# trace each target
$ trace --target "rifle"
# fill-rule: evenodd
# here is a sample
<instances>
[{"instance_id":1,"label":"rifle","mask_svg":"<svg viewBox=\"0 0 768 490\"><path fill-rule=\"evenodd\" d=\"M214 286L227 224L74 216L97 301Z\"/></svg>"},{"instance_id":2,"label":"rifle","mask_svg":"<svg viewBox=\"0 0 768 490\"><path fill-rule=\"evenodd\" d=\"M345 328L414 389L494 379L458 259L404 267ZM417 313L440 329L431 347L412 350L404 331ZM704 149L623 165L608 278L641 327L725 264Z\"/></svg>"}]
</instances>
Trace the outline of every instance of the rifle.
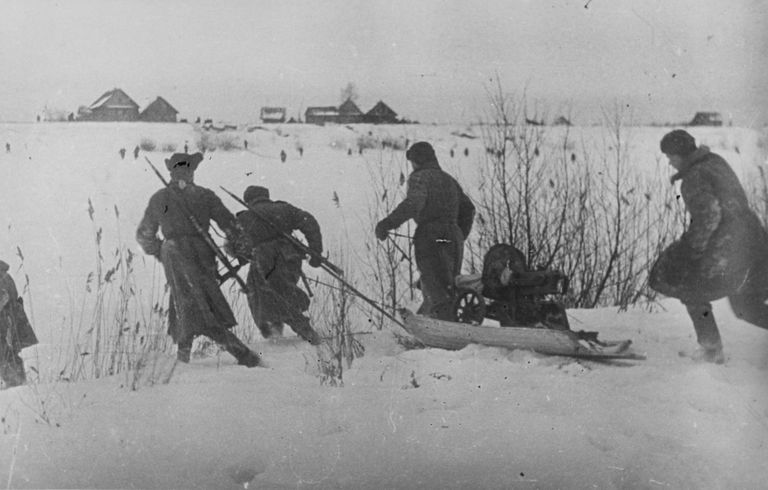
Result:
<instances>
[{"instance_id":1,"label":"rifle","mask_svg":"<svg viewBox=\"0 0 768 490\"><path fill-rule=\"evenodd\" d=\"M184 198L175 187L171 186L165 179L159 171L145 155L145 159L154 172L164 185L174 193L177 201L188 219L198 233L215 254L225 267L228 272L222 276L223 278L234 277L240 286L249 296L253 294L249 289L244 281L237 273L237 269L231 264L229 260L198 221L188 207Z\"/></svg>"},{"instance_id":2,"label":"rifle","mask_svg":"<svg viewBox=\"0 0 768 490\"><path fill-rule=\"evenodd\" d=\"M319 257L321 261L321 268L327 272L341 283L354 294L395 323L404 329L404 324L376 302L363 294L346 281L343 278L344 271L340 268L321 256L312 251L304 244L290 234L285 232L275 223L231 192L222 186L221 189L242 205L251 211L260 219L269 225L290 241L296 247L308 254Z\"/></svg>"}]
</instances>

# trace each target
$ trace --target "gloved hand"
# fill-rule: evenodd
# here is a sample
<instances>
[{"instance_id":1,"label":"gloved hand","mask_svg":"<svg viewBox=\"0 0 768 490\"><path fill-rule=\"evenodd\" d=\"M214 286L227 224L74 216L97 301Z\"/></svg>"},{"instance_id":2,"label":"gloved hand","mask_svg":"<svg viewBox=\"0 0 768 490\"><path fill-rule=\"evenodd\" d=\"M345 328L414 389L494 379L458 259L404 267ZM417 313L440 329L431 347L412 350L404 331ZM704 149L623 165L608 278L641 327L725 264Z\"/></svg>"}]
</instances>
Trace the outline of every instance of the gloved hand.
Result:
<instances>
[{"instance_id":1,"label":"gloved hand","mask_svg":"<svg viewBox=\"0 0 768 490\"><path fill-rule=\"evenodd\" d=\"M387 239L388 233L388 227L386 222L383 220L376 225L375 230L375 235L378 240L383 241Z\"/></svg>"},{"instance_id":2,"label":"gloved hand","mask_svg":"<svg viewBox=\"0 0 768 490\"><path fill-rule=\"evenodd\" d=\"M320 255L321 254L312 254L309 259L308 263L311 267L315 268L319 267L322 263L322 259Z\"/></svg>"}]
</instances>

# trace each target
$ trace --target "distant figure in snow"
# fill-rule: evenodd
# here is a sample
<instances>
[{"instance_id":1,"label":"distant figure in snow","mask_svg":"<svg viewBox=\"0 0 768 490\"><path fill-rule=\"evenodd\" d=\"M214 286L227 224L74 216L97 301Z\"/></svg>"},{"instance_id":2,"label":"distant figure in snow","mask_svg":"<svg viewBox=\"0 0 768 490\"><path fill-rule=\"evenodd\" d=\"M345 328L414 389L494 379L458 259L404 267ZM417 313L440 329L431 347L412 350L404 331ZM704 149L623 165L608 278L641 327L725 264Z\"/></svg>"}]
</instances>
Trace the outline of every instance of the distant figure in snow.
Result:
<instances>
[{"instance_id":1,"label":"distant figure in snow","mask_svg":"<svg viewBox=\"0 0 768 490\"><path fill-rule=\"evenodd\" d=\"M230 243L237 242L239 234L236 219L214 192L194 184L194 172L203 159L202 153L188 154L176 153L164 161L170 173L170 185L156 192L151 198L136 233L136 238L144 252L155 257L162 263L170 289L168 331L178 347L177 359L188 364L195 336L204 335L216 342L237 359L238 364L253 367L260 365L260 358L245 345L230 331L237 323L230 307L221 291L217 276L215 253L198 230L187 212L191 213L200 227L207 232L211 220L215 221ZM163 240L158 237L158 231L162 232Z\"/></svg>"},{"instance_id":2,"label":"distant figure in snow","mask_svg":"<svg viewBox=\"0 0 768 490\"><path fill-rule=\"evenodd\" d=\"M188 153L188 144L189 143L185 142L184 147L184 152L185 154Z\"/></svg>"},{"instance_id":3,"label":"distant figure in snow","mask_svg":"<svg viewBox=\"0 0 768 490\"><path fill-rule=\"evenodd\" d=\"M441 169L432 146L426 142L417 142L406 151L406 158L412 163L413 171L409 177L406 197L390 214L376 225L375 236L383 242L388 236L388 230L395 229L411 218L418 224L414 236L415 261L421 275L420 279L423 301L417 313L444 320L454 320L453 302L455 277L460 273L464 242L471 230L475 210L474 206L455 179Z\"/></svg>"},{"instance_id":4,"label":"distant figure in snow","mask_svg":"<svg viewBox=\"0 0 768 490\"><path fill-rule=\"evenodd\" d=\"M133 151L134 157L134 159L137 159L139 155L140 151L140 146L138 145L136 145Z\"/></svg>"},{"instance_id":5,"label":"distant figure in snow","mask_svg":"<svg viewBox=\"0 0 768 490\"><path fill-rule=\"evenodd\" d=\"M695 360L718 363L724 363L723 346L710 302L727 296L736 316L759 327L768 329L768 306L764 303L768 298L768 234L755 213L750 209L745 192L735 173L724 159L704 146L697 147L693 136L683 130L675 130L662 137L660 148L677 172L671 180L681 182L680 192L687 211L691 217L689 227L679 239L662 252L651 270L649 281L650 287L667 296L678 298L685 305L694 327L699 347L692 356Z\"/></svg>"},{"instance_id":6,"label":"distant figure in snow","mask_svg":"<svg viewBox=\"0 0 768 490\"><path fill-rule=\"evenodd\" d=\"M299 145L298 150L300 157L303 157L303 154L304 150L302 146L300 146Z\"/></svg>"},{"instance_id":7,"label":"distant figure in snow","mask_svg":"<svg viewBox=\"0 0 768 490\"><path fill-rule=\"evenodd\" d=\"M121 148L119 151L119 153L121 157L121 159L123 159L125 158L126 150L125 148Z\"/></svg>"},{"instance_id":8,"label":"distant figure in snow","mask_svg":"<svg viewBox=\"0 0 768 490\"><path fill-rule=\"evenodd\" d=\"M244 147L246 151L248 148L248 141L246 140L244 140Z\"/></svg>"},{"instance_id":9,"label":"distant figure in snow","mask_svg":"<svg viewBox=\"0 0 768 490\"><path fill-rule=\"evenodd\" d=\"M451 148L449 153L451 158L454 158L454 150L455 149Z\"/></svg>"},{"instance_id":10,"label":"distant figure in snow","mask_svg":"<svg viewBox=\"0 0 768 490\"><path fill-rule=\"evenodd\" d=\"M348 153L347 151L348 156L351 156L352 154L352 149L350 148L348 148Z\"/></svg>"},{"instance_id":11,"label":"distant figure in snow","mask_svg":"<svg viewBox=\"0 0 768 490\"><path fill-rule=\"evenodd\" d=\"M280 154L280 158L281 162L285 162L287 158L287 155L285 151L283 150L281 150Z\"/></svg>"},{"instance_id":12,"label":"distant figure in snow","mask_svg":"<svg viewBox=\"0 0 768 490\"><path fill-rule=\"evenodd\" d=\"M0 259L0 376L6 388L21 385L27 381L23 361L19 355L22 349L35 345L38 341L25 313L22 299L18 294L14 281L8 272L9 268L8 264Z\"/></svg>"},{"instance_id":13,"label":"distant figure in snow","mask_svg":"<svg viewBox=\"0 0 768 490\"><path fill-rule=\"evenodd\" d=\"M250 185L244 192L243 199L250 208L237 214L237 220L243 232L244 242L236 248L248 251L246 257L242 257L250 262L247 283L257 293L249 306L255 322L264 338L282 335L283 323L287 324L303 339L314 345L320 344L320 338L312 328L308 317L304 315L310 305L310 298L297 284L303 275L301 268L305 254L288 240L284 234L291 235L296 229L303 234L312 253L308 264L313 267L320 267L323 248L321 231L317 221L311 214L284 201L271 201L268 188Z\"/></svg>"},{"instance_id":14,"label":"distant figure in snow","mask_svg":"<svg viewBox=\"0 0 768 490\"><path fill-rule=\"evenodd\" d=\"M6 142L5 149L6 147L6 152L9 153L10 153L11 149L11 147L10 143Z\"/></svg>"},{"instance_id":15,"label":"distant figure in snow","mask_svg":"<svg viewBox=\"0 0 768 490\"><path fill-rule=\"evenodd\" d=\"M464 152L464 156L467 157L469 156L469 151L468 147L465 147Z\"/></svg>"}]
</instances>

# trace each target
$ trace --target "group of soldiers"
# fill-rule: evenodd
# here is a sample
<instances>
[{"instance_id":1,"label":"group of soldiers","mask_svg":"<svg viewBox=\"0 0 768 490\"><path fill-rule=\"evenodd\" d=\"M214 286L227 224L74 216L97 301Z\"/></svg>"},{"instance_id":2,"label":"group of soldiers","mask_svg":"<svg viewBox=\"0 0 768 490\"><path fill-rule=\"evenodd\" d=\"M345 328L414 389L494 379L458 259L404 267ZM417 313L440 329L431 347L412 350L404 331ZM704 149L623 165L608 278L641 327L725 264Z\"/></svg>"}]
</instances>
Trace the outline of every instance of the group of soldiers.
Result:
<instances>
[{"instance_id":1,"label":"group of soldiers","mask_svg":"<svg viewBox=\"0 0 768 490\"><path fill-rule=\"evenodd\" d=\"M216 258L233 267L207 234L212 220L226 235L225 251L240 262L249 264L246 288L248 303L255 323L265 338L280 337L286 324L311 345L322 343L306 314L311 300L298 284L302 274L302 262L308 255L310 267L324 264L322 235L317 220L309 213L286 202L271 200L268 188L249 185L242 197L247 209L233 216L214 192L194 183L194 174L204 155L177 153L165 160L171 180L151 197L135 236L143 251L161 261L170 289L168 331L177 346L177 360L189 363L193 340L203 334L218 343L242 365L253 367L263 365L262 359L230 331L236 324L235 316L221 291ZM683 130L674 130L663 137L659 146L677 172L671 182L681 181L681 196L692 219L684 234L661 254L650 271L649 286L663 294L682 300L691 318L700 345L693 357L701 361L721 363L726 359L710 302L727 296L737 317L768 330L768 233L749 206L744 188L727 162L704 146L697 146L692 135ZM454 320L454 282L461 269L464 243L471 230L476 209L455 179L441 169L431 144L418 141L407 150L406 157L412 167L405 199L375 227L375 237L387 241L390 232L412 218L417 224L413 239L423 301L417 313L443 320ZM6 264L0 260L0 374L6 386L20 385L26 380L20 350L37 342ZM300 247L290 235L300 230L308 245Z\"/></svg>"},{"instance_id":2,"label":"group of soldiers","mask_svg":"<svg viewBox=\"0 0 768 490\"><path fill-rule=\"evenodd\" d=\"M165 161L171 180L151 197L136 234L138 243L146 253L155 257L162 263L170 289L168 332L178 346L177 357L181 362L189 362L192 344L196 336L204 335L218 343L242 365L252 367L262 365L262 360L230 331L237 324L232 311L221 291L216 268L217 251L207 234L212 220L226 236L224 249L241 263L249 263L246 285L249 307L255 323L264 338L281 337L285 324L310 344L316 345L322 342L306 314L311 300L299 284L302 274L302 262L308 255L310 267L318 267L322 264L323 242L319 224L311 214L286 202L271 200L268 188L250 185L244 192L242 200L248 208L234 216L212 190L194 184L194 172L203 159L203 154L176 153ZM389 231L411 218L419 224L414 237L416 262L421 274L421 287L424 300L419 312L436 318L450 319L454 277L459 273L463 254L463 242L471 230L474 207L457 182L440 168L432 146L424 141L413 145L405 155L415 168L409 179L407 197L393 212L376 226L376 237L385 240ZM295 231L301 232L308 244L299 248L289 236Z\"/></svg>"}]
</instances>

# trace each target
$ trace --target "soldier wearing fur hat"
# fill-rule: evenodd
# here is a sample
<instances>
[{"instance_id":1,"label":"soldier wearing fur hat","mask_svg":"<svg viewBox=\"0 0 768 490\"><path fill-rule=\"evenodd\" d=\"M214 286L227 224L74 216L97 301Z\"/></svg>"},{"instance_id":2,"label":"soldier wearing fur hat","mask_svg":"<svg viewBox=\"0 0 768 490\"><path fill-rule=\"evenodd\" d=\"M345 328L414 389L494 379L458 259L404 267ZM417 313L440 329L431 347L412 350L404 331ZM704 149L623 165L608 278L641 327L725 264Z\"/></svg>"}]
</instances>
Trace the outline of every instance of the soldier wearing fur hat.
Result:
<instances>
[{"instance_id":1,"label":"soldier wearing fur hat","mask_svg":"<svg viewBox=\"0 0 768 490\"><path fill-rule=\"evenodd\" d=\"M39 343L24 311L23 300L18 294L14 280L8 272L9 265L0 259L0 376L6 388L24 384L26 380L24 365L23 361L19 354L23 348L32 346Z\"/></svg>"},{"instance_id":2,"label":"soldier wearing fur hat","mask_svg":"<svg viewBox=\"0 0 768 490\"><path fill-rule=\"evenodd\" d=\"M249 306L256 324L265 338L282 335L283 324L287 324L303 339L314 345L320 344L320 338L312 328L308 317L304 314L308 309L310 301L308 296L298 285L302 272L301 268L305 253L289 242L284 234L291 235L295 229L304 235L308 247L313 253L309 260L310 267L319 267L323 249L321 232L318 222L311 214L284 201L272 201L267 187L250 186L245 190L243 199L250 209L238 213L237 218L243 233L250 263L247 284L257 292Z\"/></svg>"},{"instance_id":3,"label":"soldier wearing fur hat","mask_svg":"<svg viewBox=\"0 0 768 490\"><path fill-rule=\"evenodd\" d=\"M385 218L378 223L375 230L376 237L383 241L388 237L388 230L397 228L409 219L413 219L417 225L414 237L415 260L421 275L421 290L424 298L418 313L440 319L454 320L453 302L454 282L461 269L464 241L472 229L475 207L455 179L441 169L432 146L426 142L417 142L408 149L406 156L414 168L408 179L407 197Z\"/></svg>"},{"instance_id":4,"label":"soldier wearing fur hat","mask_svg":"<svg viewBox=\"0 0 768 490\"><path fill-rule=\"evenodd\" d=\"M725 359L720 335L711 307L711 301L727 297L736 316L757 326L768 329L768 306L764 303L768 298L768 234L755 213L750 209L745 192L736 175L725 160L705 146L696 146L695 139L684 130L675 130L662 137L660 148L677 172L672 178L672 182L681 181L680 191L687 211L691 217L689 226L680 238L663 251L652 268L649 280L650 287L663 294L680 299L685 305L693 323L699 346L693 357L708 362L723 363Z\"/></svg>"},{"instance_id":5,"label":"soldier wearing fur hat","mask_svg":"<svg viewBox=\"0 0 768 490\"><path fill-rule=\"evenodd\" d=\"M235 217L223 204L213 191L194 184L194 173L204 156L200 153L190 154L176 153L164 161L172 179L167 187L156 192L151 198L136 234L137 241L145 252L161 261L170 287L168 332L178 347L178 359L183 362L189 362L192 344L195 336L204 335L215 341L236 358L239 364L251 367L259 365L259 356L242 343L230 330L237 324L232 310L221 292L217 277L215 253L194 225L189 212L206 233L212 219L232 242L237 239L237 225ZM162 240L158 235L158 229L162 234Z\"/></svg>"}]
</instances>

